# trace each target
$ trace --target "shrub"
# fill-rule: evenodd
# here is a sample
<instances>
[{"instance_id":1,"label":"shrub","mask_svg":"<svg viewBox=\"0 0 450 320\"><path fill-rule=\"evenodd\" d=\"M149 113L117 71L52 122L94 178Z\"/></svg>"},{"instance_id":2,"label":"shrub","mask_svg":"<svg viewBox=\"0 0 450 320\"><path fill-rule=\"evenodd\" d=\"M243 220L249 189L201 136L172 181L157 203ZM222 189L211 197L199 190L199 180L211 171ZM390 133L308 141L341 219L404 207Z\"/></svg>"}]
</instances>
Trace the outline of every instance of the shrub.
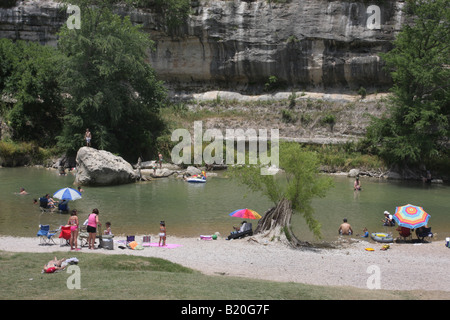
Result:
<instances>
[{"instance_id":1,"label":"shrub","mask_svg":"<svg viewBox=\"0 0 450 320\"><path fill-rule=\"evenodd\" d=\"M329 113L325 115L321 118L321 122L323 126L329 124L332 131L336 122L336 118L333 114Z\"/></svg>"},{"instance_id":2,"label":"shrub","mask_svg":"<svg viewBox=\"0 0 450 320\"><path fill-rule=\"evenodd\" d=\"M286 123L295 123L298 119L296 115L292 112L286 109L284 109L281 111L282 115L282 121Z\"/></svg>"},{"instance_id":3,"label":"shrub","mask_svg":"<svg viewBox=\"0 0 450 320\"><path fill-rule=\"evenodd\" d=\"M360 88L357 93L361 96L362 100L363 99L366 97L367 93L366 89L364 87L360 87Z\"/></svg>"}]
</instances>

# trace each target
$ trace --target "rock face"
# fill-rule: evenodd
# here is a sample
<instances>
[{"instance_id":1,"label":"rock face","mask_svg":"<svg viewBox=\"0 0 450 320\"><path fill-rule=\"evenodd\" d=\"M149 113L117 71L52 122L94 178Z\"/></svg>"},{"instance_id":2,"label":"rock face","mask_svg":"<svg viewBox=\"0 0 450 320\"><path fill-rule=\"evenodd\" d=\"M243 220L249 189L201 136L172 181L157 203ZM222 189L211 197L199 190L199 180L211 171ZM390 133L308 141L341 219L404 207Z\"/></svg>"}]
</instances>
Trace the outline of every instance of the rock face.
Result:
<instances>
[{"instance_id":1,"label":"rock face","mask_svg":"<svg viewBox=\"0 0 450 320\"><path fill-rule=\"evenodd\" d=\"M225 1L191 1L191 14L184 25L169 36L162 15L153 8L130 11L119 9L118 14L129 15L134 23L142 24L156 44L156 50L150 54L150 62L161 79L180 88L201 89L224 88L250 90L263 88L270 76L275 81L274 85L295 87L304 89L313 88L321 90L371 88L382 88L391 85L391 79L382 69L383 65L379 58L378 53L387 51L403 21L401 11L404 1L400 0L387 1L375 0L291 0L284 3L273 3L267 0ZM69 16L58 3L47 0L17 1L15 8L0 8L0 37L5 38L30 40L52 45L56 44L56 32Z\"/></svg>"},{"instance_id":2,"label":"rock face","mask_svg":"<svg viewBox=\"0 0 450 320\"><path fill-rule=\"evenodd\" d=\"M16 1L15 6L0 6L0 38L6 38L16 40L34 41L43 44L47 44L56 46L57 42L56 34L62 25L67 19L67 14L61 10L61 4L48 0L27 0L25 1ZM9 1L11 4L13 1Z\"/></svg>"},{"instance_id":3,"label":"rock face","mask_svg":"<svg viewBox=\"0 0 450 320\"><path fill-rule=\"evenodd\" d=\"M138 177L134 171L132 166L122 158L114 155L109 152L88 147L83 147L79 149L76 158L76 173L75 184L82 185L92 185L97 186L114 185L135 182Z\"/></svg>"},{"instance_id":4,"label":"rock face","mask_svg":"<svg viewBox=\"0 0 450 320\"><path fill-rule=\"evenodd\" d=\"M201 1L195 6L186 27L176 39L167 39L152 31L152 36L157 44L157 49L152 55L152 63L157 72L168 81L186 83L202 83L206 84L219 83L221 87L231 87L241 84L243 88L268 83L269 77L276 77L276 85L296 86L301 88L338 89L352 89L387 86L392 80L383 72L378 53L390 50L390 44L401 25L401 13L402 1L367 1L293 0L286 3L272 3L266 0L257 1ZM158 28L148 20L147 30ZM377 6L369 8L372 3Z\"/></svg>"}]
</instances>

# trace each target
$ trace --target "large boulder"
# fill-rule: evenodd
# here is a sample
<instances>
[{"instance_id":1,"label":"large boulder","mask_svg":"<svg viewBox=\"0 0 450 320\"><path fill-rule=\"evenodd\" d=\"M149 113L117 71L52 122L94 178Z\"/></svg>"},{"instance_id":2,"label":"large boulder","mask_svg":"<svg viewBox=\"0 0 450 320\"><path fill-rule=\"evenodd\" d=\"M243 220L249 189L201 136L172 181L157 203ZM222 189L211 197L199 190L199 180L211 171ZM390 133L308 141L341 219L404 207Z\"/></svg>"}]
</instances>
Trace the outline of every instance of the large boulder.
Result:
<instances>
[{"instance_id":1,"label":"large boulder","mask_svg":"<svg viewBox=\"0 0 450 320\"><path fill-rule=\"evenodd\" d=\"M76 158L76 173L75 184L82 185L95 185L99 186L123 184L135 182L139 177L133 169L132 165L123 159L122 157L116 156L109 152L88 147L83 147L79 149Z\"/></svg>"},{"instance_id":2,"label":"large boulder","mask_svg":"<svg viewBox=\"0 0 450 320\"><path fill-rule=\"evenodd\" d=\"M191 166L187 166L189 167L186 169L186 173L189 177L190 176L201 174L202 170L196 167Z\"/></svg>"}]
</instances>

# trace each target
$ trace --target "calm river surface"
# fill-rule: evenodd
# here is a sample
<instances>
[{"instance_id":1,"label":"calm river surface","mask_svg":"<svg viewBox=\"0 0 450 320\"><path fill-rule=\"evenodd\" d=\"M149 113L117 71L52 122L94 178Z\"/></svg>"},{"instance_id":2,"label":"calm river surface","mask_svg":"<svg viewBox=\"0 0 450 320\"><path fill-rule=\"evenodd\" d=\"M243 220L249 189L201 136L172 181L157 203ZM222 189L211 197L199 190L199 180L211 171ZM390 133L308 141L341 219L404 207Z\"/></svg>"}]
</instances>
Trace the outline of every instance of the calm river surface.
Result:
<instances>
[{"instance_id":1,"label":"calm river surface","mask_svg":"<svg viewBox=\"0 0 450 320\"><path fill-rule=\"evenodd\" d=\"M212 176L205 185L190 184L174 178L168 178L147 182L109 187L84 187L83 199L70 202L70 209L78 209L80 221L84 221L93 208L98 208L100 212L99 218L102 223L110 220L114 234L157 234L159 230L159 220L165 220L168 235L187 236L198 236L202 234L211 234L218 231L224 236L230 232L233 225L237 225L243 220L227 216L229 212L242 208L250 208L262 214L273 205L266 198L256 193L252 193L231 179ZM334 240L338 238L337 229L345 216L357 234L366 226L370 232L382 232L386 231L381 222L384 210L394 213L395 207L409 203L422 206L431 216L429 224L440 239L450 236L450 206L449 201L450 187L446 185L426 185L414 182L395 182L361 178L363 191L353 192L353 180L347 177L337 176L333 178L335 185L324 198L314 200L315 215L322 225L322 233L324 240ZM37 205L33 205L33 199L38 198L48 193L52 195L61 188L73 186L74 175L61 176L54 170L39 168L0 168L0 235L35 236L40 224L50 224L53 228L66 223L70 215L54 213L42 213ZM295 214L292 223L295 234L302 240L313 240L312 234L307 228L301 215ZM20 187L24 187L29 195L18 195Z\"/></svg>"}]
</instances>

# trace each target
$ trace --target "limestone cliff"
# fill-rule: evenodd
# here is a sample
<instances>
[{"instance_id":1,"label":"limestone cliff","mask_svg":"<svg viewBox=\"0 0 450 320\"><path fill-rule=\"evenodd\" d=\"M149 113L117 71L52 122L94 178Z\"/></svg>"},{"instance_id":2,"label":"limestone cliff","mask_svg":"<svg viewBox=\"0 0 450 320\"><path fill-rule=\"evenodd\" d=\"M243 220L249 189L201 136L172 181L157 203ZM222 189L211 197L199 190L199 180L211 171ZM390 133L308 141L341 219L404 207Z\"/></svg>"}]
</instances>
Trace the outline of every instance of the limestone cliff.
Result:
<instances>
[{"instance_id":1,"label":"limestone cliff","mask_svg":"<svg viewBox=\"0 0 450 320\"><path fill-rule=\"evenodd\" d=\"M333 90L357 89L361 86L380 89L390 85L390 78L383 70L378 53L389 50L391 42L402 23L401 9L404 1L369 0L291 0L284 3L274 3L268 0L233 0L223 1L191 1L191 14L183 26L172 35L167 34L161 14L153 8L129 11L119 10L120 14L129 14L134 22L142 24L156 44L156 50L150 54L150 61L160 77L169 83L191 89L197 88L261 89L271 76L280 85L302 89ZM56 32L69 16L57 2L46 0L16 1L16 6L9 8L0 8L0 37L38 41L45 44L56 45Z\"/></svg>"}]
</instances>

